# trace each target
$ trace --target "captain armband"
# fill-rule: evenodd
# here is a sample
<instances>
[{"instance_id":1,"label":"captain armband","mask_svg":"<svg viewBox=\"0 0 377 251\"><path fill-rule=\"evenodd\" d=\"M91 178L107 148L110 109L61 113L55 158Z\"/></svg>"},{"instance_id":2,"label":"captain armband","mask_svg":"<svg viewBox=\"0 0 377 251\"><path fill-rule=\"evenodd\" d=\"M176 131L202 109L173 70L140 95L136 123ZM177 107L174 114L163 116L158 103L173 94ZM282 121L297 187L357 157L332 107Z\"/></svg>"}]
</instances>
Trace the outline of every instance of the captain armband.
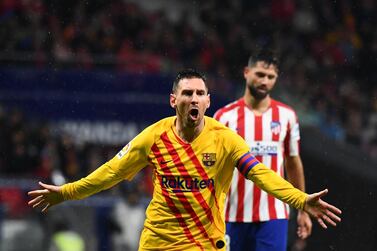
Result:
<instances>
[{"instance_id":1,"label":"captain armband","mask_svg":"<svg viewBox=\"0 0 377 251\"><path fill-rule=\"evenodd\" d=\"M247 178L247 176L251 169L255 166L260 163L249 151L248 153L244 154L239 160L237 164L237 168L242 175Z\"/></svg>"}]
</instances>

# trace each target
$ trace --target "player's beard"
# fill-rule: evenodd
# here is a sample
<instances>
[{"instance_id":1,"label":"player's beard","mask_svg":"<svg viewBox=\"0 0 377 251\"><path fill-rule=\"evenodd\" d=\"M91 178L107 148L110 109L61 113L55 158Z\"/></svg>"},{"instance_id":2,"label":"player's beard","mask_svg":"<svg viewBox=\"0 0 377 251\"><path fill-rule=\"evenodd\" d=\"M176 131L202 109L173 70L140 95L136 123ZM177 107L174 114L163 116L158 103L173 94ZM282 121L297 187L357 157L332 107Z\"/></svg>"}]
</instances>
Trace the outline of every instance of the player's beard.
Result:
<instances>
[{"instance_id":1,"label":"player's beard","mask_svg":"<svg viewBox=\"0 0 377 251\"><path fill-rule=\"evenodd\" d=\"M270 91L271 90L266 90L263 92L259 91L258 88L253 85L248 85L248 88L251 95L257 100L261 100L265 98L269 95Z\"/></svg>"},{"instance_id":2,"label":"player's beard","mask_svg":"<svg viewBox=\"0 0 377 251\"><path fill-rule=\"evenodd\" d=\"M185 126L188 128L195 128L197 126L198 122L199 121L195 121L193 120L188 116L186 117Z\"/></svg>"}]
</instances>

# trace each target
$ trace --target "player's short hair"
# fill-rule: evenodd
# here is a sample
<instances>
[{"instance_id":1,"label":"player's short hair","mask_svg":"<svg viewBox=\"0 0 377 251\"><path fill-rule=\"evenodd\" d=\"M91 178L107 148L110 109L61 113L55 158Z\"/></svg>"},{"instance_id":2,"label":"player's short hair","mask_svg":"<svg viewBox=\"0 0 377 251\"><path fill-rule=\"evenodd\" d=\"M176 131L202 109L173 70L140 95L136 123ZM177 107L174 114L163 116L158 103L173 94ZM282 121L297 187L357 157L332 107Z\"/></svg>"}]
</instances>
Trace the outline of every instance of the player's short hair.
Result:
<instances>
[{"instance_id":1,"label":"player's short hair","mask_svg":"<svg viewBox=\"0 0 377 251\"><path fill-rule=\"evenodd\" d=\"M263 49L254 54L249 57L248 62L248 67L252 67L256 65L256 63L261 61L266 63L269 65L274 65L277 71L279 70L279 65L280 63L277 55L274 51L267 49Z\"/></svg>"},{"instance_id":2,"label":"player's short hair","mask_svg":"<svg viewBox=\"0 0 377 251\"><path fill-rule=\"evenodd\" d=\"M173 83L172 89L172 93L176 93L180 80L184 79L188 79L197 78L202 79L205 84L205 86L208 94L208 87L206 82L207 80L205 75L197 70L190 68L189 68L178 72L178 73Z\"/></svg>"}]
</instances>

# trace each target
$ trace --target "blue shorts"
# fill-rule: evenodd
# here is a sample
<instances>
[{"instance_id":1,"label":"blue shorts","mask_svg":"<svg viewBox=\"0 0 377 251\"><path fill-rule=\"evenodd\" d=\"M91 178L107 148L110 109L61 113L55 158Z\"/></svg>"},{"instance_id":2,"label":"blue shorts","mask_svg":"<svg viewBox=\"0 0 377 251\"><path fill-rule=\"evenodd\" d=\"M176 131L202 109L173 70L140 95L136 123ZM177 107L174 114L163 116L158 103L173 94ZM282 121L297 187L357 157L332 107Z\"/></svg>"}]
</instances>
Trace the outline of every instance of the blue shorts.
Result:
<instances>
[{"instance_id":1,"label":"blue shorts","mask_svg":"<svg viewBox=\"0 0 377 251\"><path fill-rule=\"evenodd\" d=\"M288 220L284 219L279 219L277 220L272 220L264 222L252 223L242 223L232 222L226 224L226 228L227 250L234 251L286 251L287 247L288 224Z\"/></svg>"}]
</instances>

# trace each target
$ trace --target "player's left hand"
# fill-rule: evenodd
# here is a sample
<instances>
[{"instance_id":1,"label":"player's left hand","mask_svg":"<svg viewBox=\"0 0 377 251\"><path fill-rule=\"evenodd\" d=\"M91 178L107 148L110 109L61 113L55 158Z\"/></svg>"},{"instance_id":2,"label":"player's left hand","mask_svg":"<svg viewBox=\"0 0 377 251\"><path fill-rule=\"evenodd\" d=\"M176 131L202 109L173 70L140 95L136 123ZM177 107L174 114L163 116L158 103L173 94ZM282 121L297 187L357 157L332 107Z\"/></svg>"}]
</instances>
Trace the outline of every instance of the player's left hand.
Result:
<instances>
[{"instance_id":1,"label":"player's left hand","mask_svg":"<svg viewBox=\"0 0 377 251\"><path fill-rule=\"evenodd\" d=\"M62 187L53 185L45 184L39 181L39 185L44 189L39 190L35 190L28 192L28 195L32 197L32 198L28 203L28 205L32 206L33 208L40 207L42 208L41 212L46 212L49 208L57 204L58 204L64 200L62 195L61 192L61 188Z\"/></svg>"},{"instance_id":2,"label":"player's left hand","mask_svg":"<svg viewBox=\"0 0 377 251\"><path fill-rule=\"evenodd\" d=\"M304 207L304 211L317 220L317 221L323 228L327 229L327 224L329 224L335 227L338 224L336 223L341 221L341 219L338 215L342 214L341 210L334 206L322 200L321 197L322 197L328 193L328 189L326 189L316 193L311 194L307 197L306 202Z\"/></svg>"},{"instance_id":3,"label":"player's left hand","mask_svg":"<svg viewBox=\"0 0 377 251\"><path fill-rule=\"evenodd\" d=\"M297 226L298 224L297 230L297 234L300 239L305 239L309 236L311 235L312 229L312 222L309 215L305 212L301 210L298 211L297 220Z\"/></svg>"}]
</instances>

